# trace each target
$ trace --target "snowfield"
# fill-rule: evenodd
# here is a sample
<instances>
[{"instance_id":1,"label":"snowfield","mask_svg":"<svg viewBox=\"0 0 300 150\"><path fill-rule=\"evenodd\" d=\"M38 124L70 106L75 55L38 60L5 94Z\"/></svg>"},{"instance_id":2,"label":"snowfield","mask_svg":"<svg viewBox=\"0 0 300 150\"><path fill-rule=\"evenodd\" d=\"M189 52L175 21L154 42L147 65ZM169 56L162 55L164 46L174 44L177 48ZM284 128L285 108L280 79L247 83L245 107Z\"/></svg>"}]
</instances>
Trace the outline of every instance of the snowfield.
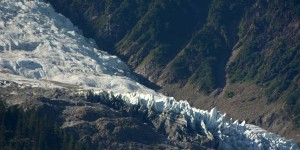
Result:
<instances>
[{"instance_id":1,"label":"snowfield","mask_svg":"<svg viewBox=\"0 0 300 150\"><path fill-rule=\"evenodd\" d=\"M193 108L185 101L181 101L177 102L174 98L167 97L143 86L135 81L128 66L118 58L107 53L97 49L95 42L82 36L79 30L65 17L55 12L48 3L36 1L0 0L0 80L5 81L12 81L24 86L30 86L46 88L63 88L70 87L80 90L93 89L96 93L103 90L112 92L121 96L128 105L143 105L152 110L164 114L183 114L185 120L182 120L191 127L201 126L207 134L215 137L219 142L218 149L298 149L295 143L268 132L256 126L235 121L230 120L227 122L224 115L214 109L210 111L206 111ZM6 82L1 82L2 86L5 86Z\"/></svg>"}]
</instances>

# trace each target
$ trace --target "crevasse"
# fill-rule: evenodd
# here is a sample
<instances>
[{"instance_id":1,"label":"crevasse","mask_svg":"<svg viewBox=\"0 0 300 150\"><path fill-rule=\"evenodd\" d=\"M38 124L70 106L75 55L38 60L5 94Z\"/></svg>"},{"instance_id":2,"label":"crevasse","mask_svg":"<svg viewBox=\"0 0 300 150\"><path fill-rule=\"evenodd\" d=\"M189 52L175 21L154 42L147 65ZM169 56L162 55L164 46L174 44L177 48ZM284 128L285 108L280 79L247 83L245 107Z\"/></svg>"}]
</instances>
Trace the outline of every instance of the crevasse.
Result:
<instances>
[{"instance_id":1,"label":"crevasse","mask_svg":"<svg viewBox=\"0 0 300 150\"><path fill-rule=\"evenodd\" d=\"M157 112L155 113L178 114L183 114L185 120L189 125L191 127L195 127L200 126L208 132L212 134L218 143L218 149L245 149L249 150L266 149L294 150L299 149L295 143L291 140L285 139L275 134L269 132L259 127L250 124L246 124L244 120L241 124L237 120L233 122L231 118L227 123L226 118L225 119L226 114L221 114L215 107L209 111L202 110L195 108L191 107L187 101L177 101L171 97L159 96L155 96L150 94L130 93L125 94L114 94L121 96L124 101L129 105L141 105L146 106L150 110Z\"/></svg>"},{"instance_id":2,"label":"crevasse","mask_svg":"<svg viewBox=\"0 0 300 150\"><path fill-rule=\"evenodd\" d=\"M215 108L210 111L205 111L191 107L186 101L177 101L173 98L157 94L153 91L144 87L130 78L130 72L128 67L117 58L97 49L94 42L83 37L68 19L56 13L50 5L40 1L12 0L1 0L0 5L0 76L2 80L13 81L18 80L19 83L35 84L40 87L44 80L48 80L71 84L79 88L97 88L122 93L114 95L120 95L125 102L129 105L142 105L154 112L168 115L173 114L182 114L183 118L182 122L186 123L191 128L195 130L201 127L208 136L213 136L217 141L218 145L218 149L299 149L291 140L287 140L253 125L230 120L226 121L225 114L221 114Z\"/></svg>"}]
</instances>

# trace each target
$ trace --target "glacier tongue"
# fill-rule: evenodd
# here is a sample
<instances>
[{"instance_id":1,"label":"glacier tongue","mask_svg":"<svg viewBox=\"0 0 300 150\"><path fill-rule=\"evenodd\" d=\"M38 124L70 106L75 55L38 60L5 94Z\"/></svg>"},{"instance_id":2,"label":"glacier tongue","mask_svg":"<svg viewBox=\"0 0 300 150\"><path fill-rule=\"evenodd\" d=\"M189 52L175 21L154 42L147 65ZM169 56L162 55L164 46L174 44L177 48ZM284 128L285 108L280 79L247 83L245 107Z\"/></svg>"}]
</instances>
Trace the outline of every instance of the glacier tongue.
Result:
<instances>
[{"instance_id":1,"label":"glacier tongue","mask_svg":"<svg viewBox=\"0 0 300 150\"><path fill-rule=\"evenodd\" d=\"M296 145L291 141L287 140L253 125L230 120L226 122L225 116L215 109L208 111L193 108L185 101L181 101L177 102L174 98L164 96L144 87L132 79L131 71L120 59L105 52L98 50L94 41L86 38L82 36L77 28L73 26L71 22L63 16L56 13L50 5L41 1L1 0L0 5L0 76L1 80L13 81L22 84L34 86L55 88L66 87L65 85L58 84L53 81L60 82L77 89L93 89L97 91L105 90L114 92L121 96L128 105L141 105L154 112L168 115L175 114L184 116L179 122L185 127L189 127L193 130L201 128L206 135L212 136L217 140L219 149L298 149Z\"/></svg>"},{"instance_id":2,"label":"glacier tongue","mask_svg":"<svg viewBox=\"0 0 300 150\"><path fill-rule=\"evenodd\" d=\"M184 122L190 123L187 126L191 127L193 130L201 128L209 135L212 134L217 141L218 145L218 149L224 149L228 150L235 149L245 149L249 150L266 149L275 149L294 150L299 149L295 143L291 140L287 140L275 134L269 132L259 127L250 124L246 124L244 120L241 124L236 120L233 124L232 121L226 122L225 114L222 114L214 108L209 111L200 110L192 107L185 101L181 101L177 102L174 98L170 97L163 97L157 98L153 95L148 94L128 93L126 94L115 94L122 97L122 99L130 105L137 105L146 106L148 109L158 113L167 114L171 116L178 114L182 114L184 117Z\"/></svg>"}]
</instances>

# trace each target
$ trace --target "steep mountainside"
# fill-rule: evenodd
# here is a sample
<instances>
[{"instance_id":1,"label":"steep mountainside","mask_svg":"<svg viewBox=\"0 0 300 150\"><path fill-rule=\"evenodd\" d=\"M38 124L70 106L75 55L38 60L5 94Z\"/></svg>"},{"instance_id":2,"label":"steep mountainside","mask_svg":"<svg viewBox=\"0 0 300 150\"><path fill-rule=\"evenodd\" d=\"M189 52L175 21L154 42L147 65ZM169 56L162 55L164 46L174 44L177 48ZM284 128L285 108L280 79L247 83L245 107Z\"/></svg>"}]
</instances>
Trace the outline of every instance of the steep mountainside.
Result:
<instances>
[{"instance_id":1,"label":"steep mountainside","mask_svg":"<svg viewBox=\"0 0 300 150\"><path fill-rule=\"evenodd\" d=\"M250 1L238 0L227 2L220 0L205 0L201 1L181 0L150 0L145 2L138 0L115 1L111 0L48 0L58 11L66 16L83 31L86 36L94 38L99 47L122 58L135 72L144 76L161 87L161 92L175 97L179 99L188 99L194 106L207 109L216 106L234 118L243 119L280 134L300 140L299 129L300 114L299 110L300 106L300 86L300 49L299 45L300 35L300 4L298 0L277 0L273 1L263 0Z\"/></svg>"},{"instance_id":2,"label":"steep mountainside","mask_svg":"<svg viewBox=\"0 0 300 150\"><path fill-rule=\"evenodd\" d=\"M126 64L117 57L97 49L93 40L85 38L75 26L65 17L55 12L51 5L41 1L5 0L0 2L0 11L2 15L0 19L0 123L0 148L5 149L120 149L223 149L284 149L294 150L299 149L294 140L288 140L254 125L229 119L214 108L209 111L194 108L186 101L177 101L172 97L165 96L138 83L136 77ZM230 93L226 95L233 97L234 93Z\"/></svg>"},{"instance_id":3,"label":"steep mountainside","mask_svg":"<svg viewBox=\"0 0 300 150\"><path fill-rule=\"evenodd\" d=\"M60 88L47 88L33 87L28 85L24 87L20 84L13 82L1 82L0 91L1 100L0 103L0 118L2 122L0 126L0 132L5 134L0 134L0 142L4 143L1 147L18 149L22 147L26 147L30 149L38 148L47 149L148 149L222 149L226 150L237 149L255 150L260 149L296 150L300 148L291 140L287 140L273 133L268 132L254 125L248 124L244 121L240 123L231 119L227 123L225 115L218 112L215 108L209 111L193 108L185 101L181 101L177 102L174 98L168 97L164 97L158 98L151 94L142 94L137 92L124 94L108 93L104 91L87 90ZM58 144L53 145L48 145L54 142ZM2 100L6 102L4 106ZM21 126L27 122L28 124Z\"/></svg>"}]
</instances>

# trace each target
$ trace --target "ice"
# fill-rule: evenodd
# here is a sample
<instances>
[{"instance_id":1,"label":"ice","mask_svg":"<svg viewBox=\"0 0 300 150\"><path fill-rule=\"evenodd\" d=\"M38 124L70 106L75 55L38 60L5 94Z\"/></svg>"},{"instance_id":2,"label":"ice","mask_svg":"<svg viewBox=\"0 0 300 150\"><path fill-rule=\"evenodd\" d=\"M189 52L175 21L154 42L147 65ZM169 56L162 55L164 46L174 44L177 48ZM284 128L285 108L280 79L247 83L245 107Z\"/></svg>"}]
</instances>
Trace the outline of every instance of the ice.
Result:
<instances>
[{"instance_id":1,"label":"ice","mask_svg":"<svg viewBox=\"0 0 300 150\"><path fill-rule=\"evenodd\" d=\"M134 80L129 67L117 57L97 49L95 42L82 36L79 31L68 19L61 15L56 13L50 5L41 1L11 0L0 0L0 88L8 87L13 81L22 87L30 86L48 88L72 88L83 91L92 90L96 93L103 91L110 91L115 95L119 95L129 106L136 105L142 105L150 110L163 115L179 114L184 117L176 122L183 125L179 127L189 127L193 130L201 128L205 134L209 137L213 136L218 144L218 149L288 149L293 150L298 148L295 143L268 132L256 126L248 124L244 121L240 123L231 119L227 122L224 114L222 114L215 108L209 111L202 110L191 107L187 101L177 101L171 97L167 97L143 86Z\"/></svg>"},{"instance_id":2,"label":"ice","mask_svg":"<svg viewBox=\"0 0 300 150\"><path fill-rule=\"evenodd\" d=\"M114 94L117 96L121 96L128 105L137 105L137 104L146 106L150 110L157 112L155 113L172 114L183 114L185 120L182 120L182 123L189 123L189 127L196 130L199 125L203 129L207 136L211 134L218 140L218 149L226 149L224 150L239 149L252 150L263 149L274 150L272 149L287 150L296 150L300 148L291 140L285 139L275 134L269 132L255 125L247 124L244 120L241 124L237 119L233 124L231 119L227 122L224 114L221 114L215 107L209 111L200 110L192 107L185 101L181 101L177 102L174 98L160 95L160 96L138 93L128 93L126 94Z\"/></svg>"},{"instance_id":3,"label":"ice","mask_svg":"<svg viewBox=\"0 0 300 150\"><path fill-rule=\"evenodd\" d=\"M118 58L107 53L97 49L95 42L82 36L77 28L65 17L55 12L49 4L43 2L35 1L2 0L0 3L0 54L0 70L8 72L28 78L32 79L47 80L55 81L75 85L84 88L94 88L105 89L111 91L119 92L142 91L156 93L137 83L134 79L128 66Z\"/></svg>"}]
</instances>

